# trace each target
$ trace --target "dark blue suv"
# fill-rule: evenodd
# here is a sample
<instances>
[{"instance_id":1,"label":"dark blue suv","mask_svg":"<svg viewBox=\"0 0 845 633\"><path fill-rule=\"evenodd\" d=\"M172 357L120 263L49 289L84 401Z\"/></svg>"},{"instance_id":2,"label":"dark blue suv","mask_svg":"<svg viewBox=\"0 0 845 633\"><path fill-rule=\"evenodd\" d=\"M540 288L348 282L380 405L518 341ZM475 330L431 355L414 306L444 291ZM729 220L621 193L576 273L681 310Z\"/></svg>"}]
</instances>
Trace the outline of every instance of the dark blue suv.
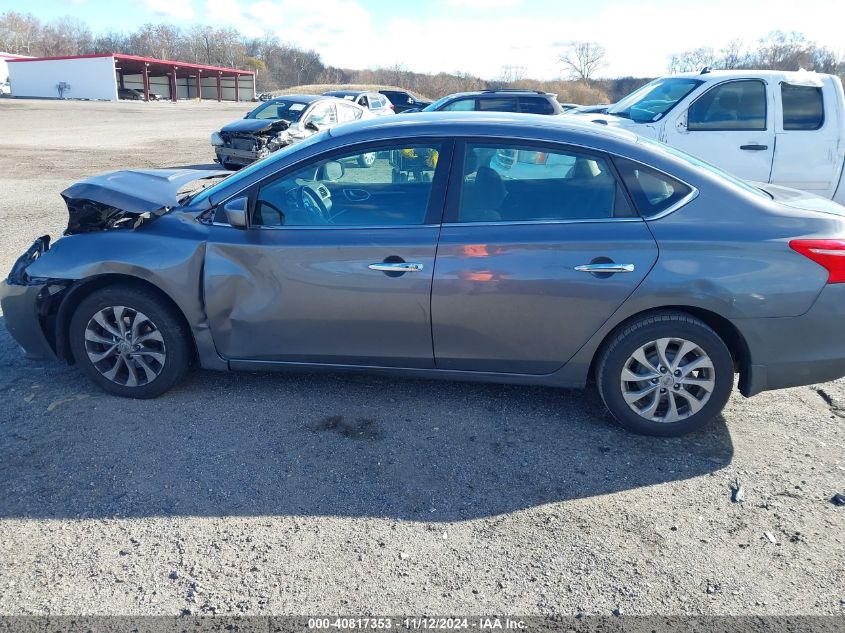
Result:
<instances>
[{"instance_id":1,"label":"dark blue suv","mask_svg":"<svg viewBox=\"0 0 845 633\"><path fill-rule=\"evenodd\" d=\"M423 111L481 111L516 112L549 115L561 114L562 110L557 100L556 95L540 91L526 90L503 89L473 92L457 93L445 96L423 109Z\"/></svg>"}]
</instances>

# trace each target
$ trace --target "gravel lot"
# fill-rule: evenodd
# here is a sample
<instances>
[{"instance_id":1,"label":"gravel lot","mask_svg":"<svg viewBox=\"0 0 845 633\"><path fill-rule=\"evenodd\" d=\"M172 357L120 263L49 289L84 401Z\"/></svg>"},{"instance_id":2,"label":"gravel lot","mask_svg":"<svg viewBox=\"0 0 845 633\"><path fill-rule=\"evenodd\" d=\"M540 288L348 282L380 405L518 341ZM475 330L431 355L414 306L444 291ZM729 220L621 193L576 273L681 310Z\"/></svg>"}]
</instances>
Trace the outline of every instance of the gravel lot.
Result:
<instances>
[{"instance_id":1,"label":"gravel lot","mask_svg":"<svg viewBox=\"0 0 845 633\"><path fill-rule=\"evenodd\" d=\"M594 394L549 389L330 376L194 373L185 385L154 401L128 401L99 393L72 367L26 361L0 319L0 614L294 614L313 613L444 614L655 614L845 614L845 509L829 502L834 493L845 491L845 381L760 395L748 401L735 394L721 420L700 434L669 440L633 436L614 427ZM0 222L0 267L5 272L37 234L59 235L67 219L59 192L74 180L108 169L209 163L208 133L243 114L248 106L179 103L128 104L18 101L0 99ZM731 483L743 484L744 502L731 502Z\"/></svg>"}]
</instances>

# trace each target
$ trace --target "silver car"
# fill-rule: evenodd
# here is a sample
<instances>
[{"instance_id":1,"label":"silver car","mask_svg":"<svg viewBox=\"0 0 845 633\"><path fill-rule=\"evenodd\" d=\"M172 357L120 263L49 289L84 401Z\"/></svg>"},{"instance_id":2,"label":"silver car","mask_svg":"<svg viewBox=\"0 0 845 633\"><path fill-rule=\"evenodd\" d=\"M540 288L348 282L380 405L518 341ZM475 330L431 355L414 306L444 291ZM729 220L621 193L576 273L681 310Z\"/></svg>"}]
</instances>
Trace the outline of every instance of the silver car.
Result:
<instances>
[{"instance_id":1,"label":"silver car","mask_svg":"<svg viewBox=\"0 0 845 633\"><path fill-rule=\"evenodd\" d=\"M350 102L330 97L311 95L291 95L268 100L246 114L244 118L228 124L212 134L210 138L217 162L226 169L236 169L266 157L274 151L302 140L318 132L346 123L368 118L373 116L367 109Z\"/></svg>"},{"instance_id":2,"label":"silver car","mask_svg":"<svg viewBox=\"0 0 845 633\"><path fill-rule=\"evenodd\" d=\"M90 178L63 191L71 219L65 236L53 245L43 236L19 259L0 290L7 327L31 358L68 360L109 393L140 398L156 397L176 385L192 365L219 370L368 371L407 377L505 382L581 388L593 381L614 418L632 431L674 436L700 427L721 413L739 372L739 390L746 398L767 390L831 380L845 375L845 207L781 187L750 185L663 145L593 124L515 114L438 114L381 118L323 131L235 174L190 170L135 170ZM504 156L534 158L536 168L515 170L506 178L490 164ZM368 168L359 165L365 153L377 157Z\"/></svg>"}]
</instances>

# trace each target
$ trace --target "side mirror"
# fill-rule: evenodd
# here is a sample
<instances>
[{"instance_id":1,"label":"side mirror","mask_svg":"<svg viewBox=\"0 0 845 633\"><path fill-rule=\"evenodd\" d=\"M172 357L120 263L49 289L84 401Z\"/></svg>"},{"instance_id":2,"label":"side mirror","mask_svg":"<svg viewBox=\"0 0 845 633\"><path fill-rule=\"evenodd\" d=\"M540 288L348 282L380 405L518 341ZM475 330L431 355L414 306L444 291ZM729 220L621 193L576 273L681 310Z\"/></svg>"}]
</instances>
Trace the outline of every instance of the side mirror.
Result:
<instances>
[{"instance_id":1,"label":"side mirror","mask_svg":"<svg viewBox=\"0 0 845 633\"><path fill-rule=\"evenodd\" d=\"M305 129L312 130L310 131L318 132L319 130L319 126L311 120L310 120L304 124Z\"/></svg>"},{"instance_id":2,"label":"side mirror","mask_svg":"<svg viewBox=\"0 0 845 633\"><path fill-rule=\"evenodd\" d=\"M251 111L248 111L244 116L243 118L248 118L251 113Z\"/></svg>"},{"instance_id":3,"label":"side mirror","mask_svg":"<svg viewBox=\"0 0 845 633\"><path fill-rule=\"evenodd\" d=\"M247 224L247 218L248 198L245 196L230 200L224 204L223 209L227 221L233 228L246 228Z\"/></svg>"},{"instance_id":4,"label":"side mirror","mask_svg":"<svg viewBox=\"0 0 845 633\"><path fill-rule=\"evenodd\" d=\"M339 161L329 161L322 166L319 178L321 180L329 182L337 182L343 178L345 171L344 167Z\"/></svg>"}]
</instances>

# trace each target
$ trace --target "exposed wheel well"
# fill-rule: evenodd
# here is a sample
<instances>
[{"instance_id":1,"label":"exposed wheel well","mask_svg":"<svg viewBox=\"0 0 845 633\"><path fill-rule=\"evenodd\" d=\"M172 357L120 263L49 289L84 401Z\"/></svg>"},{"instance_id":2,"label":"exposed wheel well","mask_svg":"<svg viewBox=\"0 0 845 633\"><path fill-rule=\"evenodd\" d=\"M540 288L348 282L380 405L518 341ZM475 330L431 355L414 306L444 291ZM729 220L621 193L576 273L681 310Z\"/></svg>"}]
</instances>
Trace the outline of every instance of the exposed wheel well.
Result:
<instances>
[{"instance_id":1,"label":"exposed wheel well","mask_svg":"<svg viewBox=\"0 0 845 633\"><path fill-rule=\"evenodd\" d=\"M57 356L69 363L73 363L74 359L69 345L69 327L72 316L78 306L84 299L97 290L110 286L135 287L141 287L155 294L171 307L183 322L188 332L192 331L189 324L182 311L172 298L154 284L139 278L121 274L105 274L79 281L69 287L59 305L56 319L55 332L55 343ZM197 356L196 342L191 335L190 344L195 361Z\"/></svg>"},{"instance_id":2,"label":"exposed wheel well","mask_svg":"<svg viewBox=\"0 0 845 633\"><path fill-rule=\"evenodd\" d=\"M750 354L746 342L741 334L729 320L718 314L708 310L696 307L667 305L657 308L646 310L630 316L615 327L606 335L594 354L590 367L589 376L591 380L595 379L595 373L597 362L607 343L619 330L625 327L633 321L660 313L680 313L696 317L713 329L725 343L731 355L735 369L740 375L740 390L743 390L744 381L749 379L750 373Z\"/></svg>"}]
</instances>

